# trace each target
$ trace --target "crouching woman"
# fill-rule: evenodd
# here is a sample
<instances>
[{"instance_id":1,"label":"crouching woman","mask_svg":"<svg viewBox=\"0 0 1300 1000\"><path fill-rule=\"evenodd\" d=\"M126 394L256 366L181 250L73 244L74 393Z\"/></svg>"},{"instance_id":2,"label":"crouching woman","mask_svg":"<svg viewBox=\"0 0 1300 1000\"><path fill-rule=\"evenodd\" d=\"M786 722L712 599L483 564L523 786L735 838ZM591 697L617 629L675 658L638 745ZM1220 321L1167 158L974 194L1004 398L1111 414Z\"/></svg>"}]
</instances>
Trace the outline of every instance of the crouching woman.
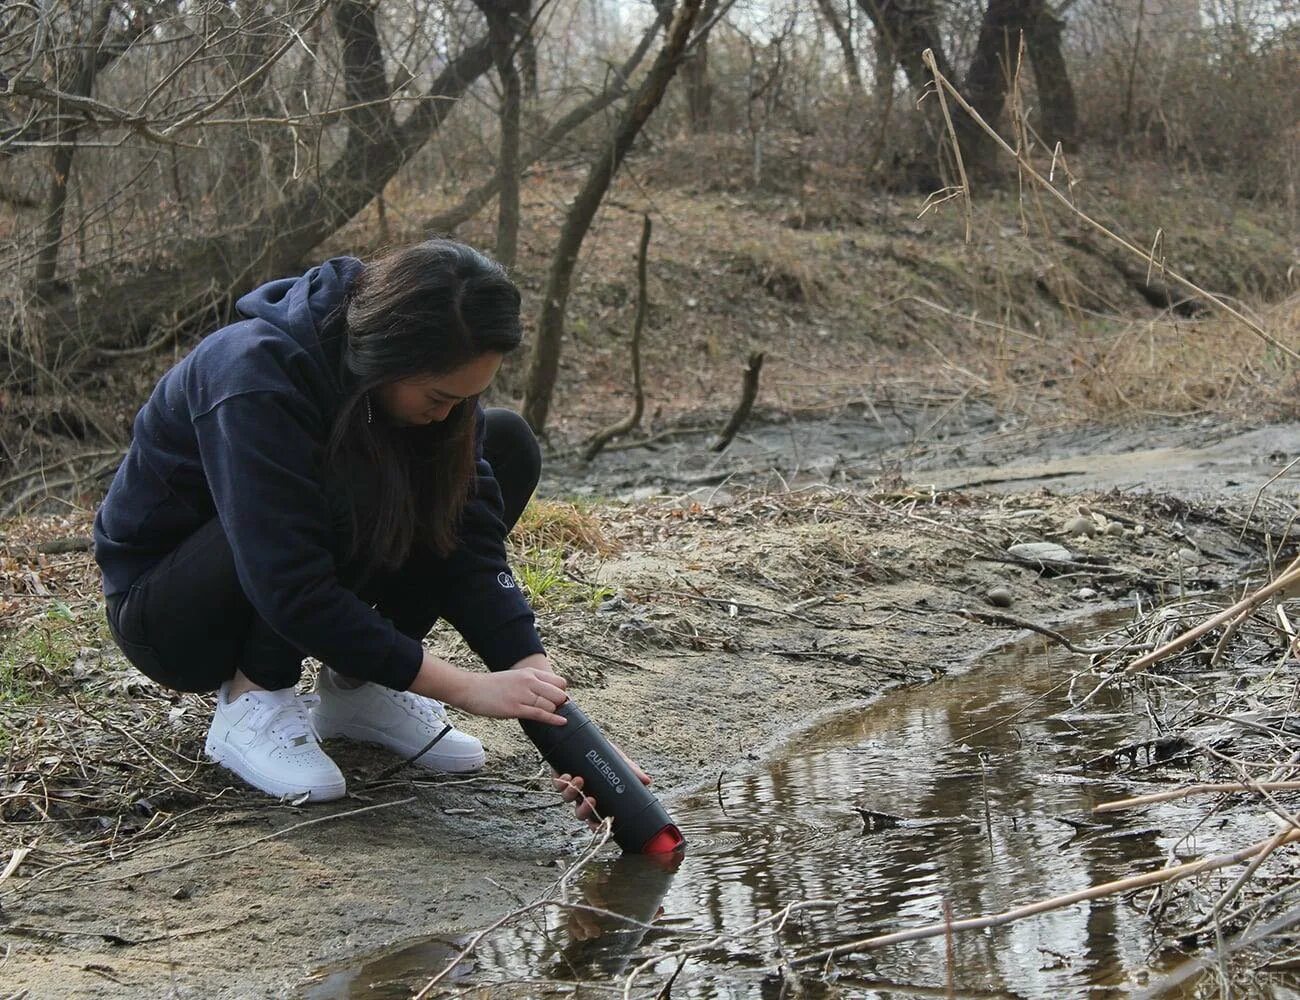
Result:
<instances>
[{"instance_id":1,"label":"crouching woman","mask_svg":"<svg viewBox=\"0 0 1300 1000\"><path fill-rule=\"evenodd\" d=\"M345 794L345 779L317 738L342 737L374 743L411 758L447 727L443 702L482 716L564 723L554 710L565 700L566 681L553 670L535 629L533 613L507 566L504 541L538 483L541 453L527 424L509 410L483 410L478 400L521 337L519 292L499 265L463 244L433 239L368 263L344 256L254 290L236 303L242 319L208 336L161 379L135 420L133 441L96 516L95 543L112 634L133 665L161 685L181 691L218 692L205 752L263 793L329 800ZM456 773L481 767L485 755L479 740L452 727L414 763ZM422 640L440 617L456 628L491 672L463 670L423 649ZM313 696L295 691L306 655L324 663Z\"/></svg>"}]
</instances>

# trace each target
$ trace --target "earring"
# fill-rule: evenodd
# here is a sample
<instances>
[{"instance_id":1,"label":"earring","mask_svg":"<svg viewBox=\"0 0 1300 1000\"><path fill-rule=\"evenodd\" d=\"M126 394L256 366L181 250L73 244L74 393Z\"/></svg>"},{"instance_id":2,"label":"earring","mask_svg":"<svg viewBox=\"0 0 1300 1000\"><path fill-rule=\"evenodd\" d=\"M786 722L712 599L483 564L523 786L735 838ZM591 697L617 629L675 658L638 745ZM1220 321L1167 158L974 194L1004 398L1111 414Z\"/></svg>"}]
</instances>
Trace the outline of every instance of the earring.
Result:
<instances>
[{"instance_id":1,"label":"earring","mask_svg":"<svg viewBox=\"0 0 1300 1000\"><path fill-rule=\"evenodd\" d=\"M373 424L373 415L370 397L368 391L364 396L366 410L367 424Z\"/></svg>"}]
</instances>

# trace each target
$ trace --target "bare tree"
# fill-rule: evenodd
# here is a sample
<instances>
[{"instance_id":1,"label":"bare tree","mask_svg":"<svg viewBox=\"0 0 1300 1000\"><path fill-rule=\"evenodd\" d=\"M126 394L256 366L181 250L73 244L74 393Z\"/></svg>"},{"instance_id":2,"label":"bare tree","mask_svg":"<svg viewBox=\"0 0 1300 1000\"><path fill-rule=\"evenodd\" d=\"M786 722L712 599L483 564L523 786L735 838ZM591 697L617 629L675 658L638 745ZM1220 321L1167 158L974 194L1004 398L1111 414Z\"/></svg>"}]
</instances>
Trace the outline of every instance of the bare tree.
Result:
<instances>
[{"instance_id":1,"label":"bare tree","mask_svg":"<svg viewBox=\"0 0 1300 1000\"><path fill-rule=\"evenodd\" d=\"M687 120L692 133L701 134L709 132L712 126L712 108L713 86L710 76L708 38L707 33L699 39L685 58L682 71L687 107ZM700 20L706 24L715 14L718 0L705 0L701 10Z\"/></svg>"},{"instance_id":2,"label":"bare tree","mask_svg":"<svg viewBox=\"0 0 1300 1000\"><path fill-rule=\"evenodd\" d=\"M493 52L493 60L501 87L499 156L497 165L498 217L495 254L498 260L507 267L513 267L516 259L520 213L520 124L522 104L522 88L520 74L515 64L515 38L530 35L527 0L476 0L487 19Z\"/></svg>"},{"instance_id":3,"label":"bare tree","mask_svg":"<svg viewBox=\"0 0 1300 1000\"><path fill-rule=\"evenodd\" d=\"M573 273L582 243L613 177L643 126L657 108L681 60L701 7L701 0L683 0L674 15L662 48L646 77L631 98L610 139L591 162L588 173L565 218L544 291L536 339L529 360L523 414L536 433L544 430L557 376L563 338L565 313Z\"/></svg>"},{"instance_id":4,"label":"bare tree","mask_svg":"<svg viewBox=\"0 0 1300 1000\"><path fill-rule=\"evenodd\" d=\"M972 105L987 122L994 123L1000 119L1005 105L1009 84L1017 71L1022 35L1032 64L1043 110L1042 121L1043 138L1050 144L1060 141L1068 148L1073 146L1075 127L1074 99L1060 46L1060 22L1049 13L1043 0L990 0L984 15L979 38L967 75L964 89ZM974 133L967 129L962 137L977 164L986 164L994 154L989 137L981 131Z\"/></svg>"},{"instance_id":5,"label":"bare tree","mask_svg":"<svg viewBox=\"0 0 1300 1000\"><path fill-rule=\"evenodd\" d=\"M255 208L241 224L211 233L175 236L159 263L109 283L95 276L51 297L46 313L45 336L70 343L97 344L122 340L168 316L185 316L206 308L219 308L256 281L283 273L299 265L312 248L362 210L397 172L437 131L468 87L492 65L492 43L486 32L450 59L420 96L411 112L399 121L392 98L396 89L385 70L385 53L374 6L359 0L337 0L333 9L347 103L339 112L345 128L342 147L332 160L311 171L299 171L286 184L278 197ZM79 104L102 128L113 124L165 145L215 111L220 98L174 119L167 125L135 120L106 103L82 100ZM25 77L15 80L21 92L50 101L50 86ZM312 19L325 9L324 1L294 9ZM269 59L294 45L300 25Z\"/></svg>"},{"instance_id":6,"label":"bare tree","mask_svg":"<svg viewBox=\"0 0 1300 1000\"><path fill-rule=\"evenodd\" d=\"M871 21L893 64L902 66L909 82L915 91L924 91L931 83L930 75L922 61L922 53L928 49L933 52L940 71L950 79L956 79L948 60L939 27L939 16L931 0L858 0L859 5Z\"/></svg>"},{"instance_id":7,"label":"bare tree","mask_svg":"<svg viewBox=\"0 0 1300 1000\"><path fill-rule=\"evenodd\" d=\"M971 103L989 123L996 123L1001 116L1011 80L1016 71L1022 33L1025 39L1044 107L1043 120L1044 139L1072 145L1075 139L1074 97L1060 46L1061 22L1048 11L1044 0L989 0L963 89ZM902 66L913 88L921 93L933 84L920 56L927 50L932 52L938 71L950 80L958 79L947 56L936 10L930 0L857 0L872 22L884 47ZM994 150L990 138L966 115L954 117L954 125L967 167L982 170L992 167Z\"/></svg>"},{"instance_id":8,"label":"bare tree","mask_svg":"<svg viewBox=\"0 0 1300 1000\"><path fill-rule=\"evenodd\" d=\"M45 206L46 216L34 277L35 293L38 298L45 298L49 293L55 277L67 198L68 184L76 148L76 138L82 124L75 115L57 118L52 133L56 143L50 161L50 186ZM69 61L72 65L71 79L67 81L66 91L74 97L89 98L99 66L98 51L107 38L113 7L111 3L104 3L96 8L85 36Z\"/></svg>"},{"instance_id":9,"label":"bare tree","mask_svg":"<svg viewBox=\"0 0 1300 1000\"><path fill-rule=\"evenodd\" d=\"M864 90L858 60L849 28L840 17L833 0L816 0L817 7L839 43L843 57L846 75L852 92L857 96L863 96Z\"/></svg>"},{"instance_id":10,"label":"bare tree","mask_svg":"<svg viewBox=\"0 0 1300 1000\"><path fill-rule=\"evenodd\" d=\"M747 35L741 35L749 53L746 93L746 121L750 135L752 180L755 186L761 184L765 134L770 120L781 98L786 73L787 47L796 27L798 12L797 8L790 11L783 24L764 44L760 45Z\"/></svg>"},{"instance_id":11,"label":"bare tree","mask_svg":"<svg viewBox=\"0 0 1300 1000\"><path fill-rule=\"evenodd\" d=\"M671 8L665 8L646 29L634 51L620 66L610 68L608 81L602 90L568 111L549 126L520 156L519 167L521 171L554 151L572 132L626 95L630 89L629 80L649 51L658 32L670 20ZM476 215L499 192L502 179L500 172L495 170L492 177L469 192L455 205L424 220L424 229L437 232L451 232Z\"/></svg>"}]
</instances>

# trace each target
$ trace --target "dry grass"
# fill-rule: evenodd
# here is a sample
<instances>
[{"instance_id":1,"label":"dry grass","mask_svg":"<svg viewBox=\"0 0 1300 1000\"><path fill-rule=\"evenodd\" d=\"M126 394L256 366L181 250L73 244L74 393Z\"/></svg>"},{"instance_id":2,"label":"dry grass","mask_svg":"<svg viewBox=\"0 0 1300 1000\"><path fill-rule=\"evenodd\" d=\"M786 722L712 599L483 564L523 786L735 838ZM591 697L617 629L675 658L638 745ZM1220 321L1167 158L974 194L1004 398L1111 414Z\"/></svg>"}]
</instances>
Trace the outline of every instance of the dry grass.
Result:
<instances>
[{"instance_id":1,"label":"dry grass","mask_svg":"<svg viewBox=\"0 0 1300 1000\"><path fill-rule=\"evenodd\" d=\"M541 551L555 551L566 557L575 552L583 552L603 556L612 555L618 551L618 544L607 537L600 521L592 511L572 502L552 500L535 499L528 506L511 533L510 541L515 550L522 554Z\"/></svg>"},{"instance_id":2,"label":"dry grass","mask_svg":"<svg viewBox=\"0 0 1300 1000\"><path fill-rule=\"evenodd\" d=\"M672 143L658 154L632 163L589 237L580 261L551 433L560 439L577 438L627 411L630 391L626 352L634 302L633 260L641 209L656 216L656 237L650 249L650 310L643 346L649 432L679 420L718 420L734 399L737 368L751 349L768 352L758 410L828 410L869 397L878 403L963 394L1031 418L1129 420L1157 414L1260 414L1286 415L1293 389L1285 368L1227 324L1212 319L1188 320L1152 308L1102 247L1082 241L1065 214L998 188L975 192L973 244L963 243L963 210L954 203L918 218L924 196L852 192L859 211L843 213L849 180L817 171L795 193L719 189L689 172L663 169L682 158ZM1266 210L1223 203L1214 183L1128 162L1123 173L1101 158L1072 163L1076 197L1095 215L1144 246L1161 229L1163 254L1214 291L1243 299L1280 338L1295 337L1295 305L1263 306L1290 286L1291 249ZM529 300L538 290L570 177L556 172L532 179L525 191L525 237L516 274ZM408 185L389 189L389 215L396 241L414 235L435 206L432 194ZM491 243L491 212L463 227L463 239ZM374 220L362 219L339 240L338 250L356 246ZM519 391L519 362L506 370L505 392ZM834 230L805 223L834 216Z\"/></svg>"},{"instance_id":3,"label":"dry grass","mask_svg":"<svg viewBox=\"0 0 1300 1000\"><path fill-rule=\"evenodd\" d=\"M1099 420L1121 415L1211 414L1220 413L1257 418L1295 417L1300 376L1286 358L1236 323L1219 316L1192 321L1165 317L1082 332L1081 345L1092 356L1092 364L1081 367L1080 400L1084 413ZM1300 298L1298 294L1261 312L1262 325L1287 346L1300 349Z\"/></svg>"},{"instance_id":4,"label":"dry grass","mask_svg":"<svg viewBox=\"0 0 1300 1000\"><path fill-rule=\"evenodd\" d=\"M1147 319L1124 321L1091 316L1076 327L1068 341L1064 329L1048 350L1009 331L980 327L970 328L976 358L968 360L970 381L1007 411L1044 416L1055 414L1100 423L1172 416L1208 416L1231 419L1295 419L1300 375L1284 356L1233 321L1219 316L1188 320L1167 313ZM1300 294L1259 310L1260 323L1283 343L1300 349Z\"/></svg>"}]
</instances>

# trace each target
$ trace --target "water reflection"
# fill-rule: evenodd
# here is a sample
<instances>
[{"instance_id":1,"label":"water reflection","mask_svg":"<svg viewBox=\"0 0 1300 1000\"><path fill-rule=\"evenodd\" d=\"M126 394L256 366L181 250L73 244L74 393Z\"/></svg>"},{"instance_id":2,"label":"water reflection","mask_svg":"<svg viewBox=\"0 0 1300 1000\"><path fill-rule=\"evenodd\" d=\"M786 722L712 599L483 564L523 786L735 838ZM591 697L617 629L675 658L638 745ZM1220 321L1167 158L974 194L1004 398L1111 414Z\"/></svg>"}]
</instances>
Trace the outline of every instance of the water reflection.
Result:
<instances>
[{"instance_id":1,"label":"water reflection","mask_svg":"<svg viewBox=\"0 0 1300 1000\"><path fill-rule=\"evenodd\" d=\"M1071 713L1064 688L1077 661L1033 643L994 653L973 673L890 695L878 704L797 737L780 758L723 776L719 795L712 787L673 808L691 847L676 873L632 857L610 858L585 870L578 889L587 903L651 924L733 933L795 901L832 898L835 911L805 911L787 925L781 941L788 950L824 947L943 918L946 900L957 917L997 912L1018 904L1077 890L1162 864L1169 853L1213 852L1269 835L1263 818L1200 833L1193 844L1175 839L1192 826L1199 804L1176 801L1136 815L1088 816L1092 804L1131 793L1133 785L1079 766L1122 743L1154 737L1146 715L1126 711L1123 694L1103 695L1088 713ZM952 989L959 997L1120 997L1148 975L1155 939L1139 904L1105 898L953 941ZM659 932L608 918L551 910L482 944L469 975L472 983L512 983L500 995L548 995L562 983L610 982L652 953ZM805 981L803 994L884 998L950 995L947 946L941 937L840 960L835 987ZM693 961L672 990L673 997L789 996L791 985L776 975L772 935L768 932ZM386 983L414 968L422 983L457 950L426 942L374 961L347 981L324 979L305 993L310 998L383 998ZM860 809L903 818L896 827L867 831ZM665 961L654 970L661 984L676 965Z\"/></svg>"}]
</instances>

